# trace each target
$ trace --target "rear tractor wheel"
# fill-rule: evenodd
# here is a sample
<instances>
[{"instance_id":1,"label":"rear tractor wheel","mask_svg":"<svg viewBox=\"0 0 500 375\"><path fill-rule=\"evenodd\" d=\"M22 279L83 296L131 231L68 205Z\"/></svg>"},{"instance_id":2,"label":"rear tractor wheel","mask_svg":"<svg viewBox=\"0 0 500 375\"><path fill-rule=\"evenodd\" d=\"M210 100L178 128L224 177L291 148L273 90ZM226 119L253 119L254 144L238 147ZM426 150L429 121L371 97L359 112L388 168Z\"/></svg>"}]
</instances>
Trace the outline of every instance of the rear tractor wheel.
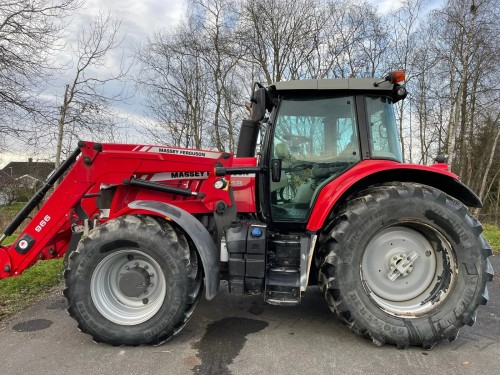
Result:
<instances>
[{"instance_id":1,"label":"rear tractor wheel","mask_svg":"<svg viewBox=\"0 0 500 375\"><path fill-rule=\"evenodd\" d=\"M493 271L488 258L492 251L481 234L482 228L478 221L468 214L467 210L461 203L438 190L427 186L409 183L385 185L370 188L344 204L339 210L333 221L332 229L320 249L320 260L319 283L330 307L355 333L371 338L377 346L386 343L395 344L401 348L411 345L420 345L430 350L441 339L455 340L461 327L475 323L477 306L486 303L488 299L486 283L492 279Z\"/></svg>"},{"instance_id":2,"label":"rear tractor wheel","mask_svg":"<svg viewBox=\"0 0 500 375\"><path fill-rule=\"evenodd\" d=\"M198 303L202 289L202 275L196 252L191 249L183 233L165 222L148 216L124 216L107 222L90 233L70 256L65 273L66 288L64 292L69 304L68 312L78 321L81 330L92 335L95 341L119 345L160 344L179 332L184 326Z\"/></svg>"}]
</instances>

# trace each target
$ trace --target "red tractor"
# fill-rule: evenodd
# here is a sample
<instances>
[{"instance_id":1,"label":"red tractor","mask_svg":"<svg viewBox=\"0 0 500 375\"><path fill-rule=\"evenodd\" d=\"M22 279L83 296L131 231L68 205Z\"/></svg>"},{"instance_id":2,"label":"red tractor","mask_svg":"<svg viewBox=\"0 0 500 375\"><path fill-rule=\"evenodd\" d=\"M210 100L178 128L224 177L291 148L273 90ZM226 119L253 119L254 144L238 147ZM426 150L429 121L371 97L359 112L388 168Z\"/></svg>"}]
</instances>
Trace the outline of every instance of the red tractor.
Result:
<instances>
[{"instance_id":1,"label":"red tractor","mask_svg":"<svg viewBox=\"0 0 500 375\"><path fill-rule=\"evenodd\" d=\"M216 296L221 278L228 281L229 292L237 294L262 294L266 303L289 306L298 304L310 283L317 282L332 311L355 333L371 338L375 344L420 345L428 349L441 339L454 340L462 326L475 323L477 306L488 302L486 283L492 279L491 252L479 222L469 214L466 206L481 207L481 201L440 160L432 166L404 164L392 105L406 96L401 74L395 71L379 82L374 79L313 80L280 82L267 88L256 84L250 106L250 119L243 120L237 154L161 146L82 142L4 231L0 243L18 227L60 177L66 176L12 245L0 245L0 278L17 275L39 260L65 256L65 291L70 315L77 320L80 329L98 341L119 345L159 344L172 338L184 327L199 302L203 289L208 300Z\"/></svg>"}]
</instances>

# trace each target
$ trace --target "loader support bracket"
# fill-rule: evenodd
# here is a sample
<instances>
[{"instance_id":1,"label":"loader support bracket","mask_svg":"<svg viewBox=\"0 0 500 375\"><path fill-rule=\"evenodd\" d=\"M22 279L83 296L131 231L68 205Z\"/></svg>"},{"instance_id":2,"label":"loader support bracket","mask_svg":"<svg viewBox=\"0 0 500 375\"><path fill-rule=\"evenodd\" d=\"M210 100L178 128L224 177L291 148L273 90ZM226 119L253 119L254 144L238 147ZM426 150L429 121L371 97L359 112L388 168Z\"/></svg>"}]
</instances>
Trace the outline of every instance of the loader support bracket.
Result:
<instances>
[{"instance_id":1,"label":"loader support bracket","mask_svg":"<svg viewBox=\"0 0 500 375\"><path fill-rule=\"evenodd\" d=\"M15 249L18 253L23 255L27 253L32 247L35 242L35 239L31 236L25 232L18 240L15 245Z\"/></svg>"}]
</instances>

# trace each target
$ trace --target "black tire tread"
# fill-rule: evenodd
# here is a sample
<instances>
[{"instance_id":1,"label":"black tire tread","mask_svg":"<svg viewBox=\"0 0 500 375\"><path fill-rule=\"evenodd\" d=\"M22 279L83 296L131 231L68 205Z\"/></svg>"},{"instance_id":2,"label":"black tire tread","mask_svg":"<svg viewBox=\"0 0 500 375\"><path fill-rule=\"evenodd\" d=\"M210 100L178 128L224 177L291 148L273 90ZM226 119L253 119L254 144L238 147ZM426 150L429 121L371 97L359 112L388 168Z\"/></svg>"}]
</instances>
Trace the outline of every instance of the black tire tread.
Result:
<instances>
[{"instance_id":1,"label":"black tire tread","mask_svg":"<svg viewBox=\"0 0 500 375\"><path fill-rule=\"evenodd\" d=\"M359 192L341 206L333 217L333 223L328 225L331 230L319 250L320 264L318 279L319 286L330 308L346 326L350 328L354 333L371 339L374 345L381 346L387 343L397 345L398 348L403 349L411 345L419 345L428 350L432 349L440 339L447 339L451 342L457 338L460 328L465 324L472 326L476 320L478 306L484 304L488 301L488 292L486 283L493 279L493 269L488 258L492 253L488 243L481 233L483 228L477 219L469 214L465 206L453 198L440 191L425 185L397 182L395 183L377 185ZM403 196L423 197L430 194L434 200L446 205L449 209L458 213L469 225L482 247L480 253L485 265L480 282L480 288L481 292L476 294L476 299L471 308L465 310L462 316L457 317L461 325L452 325L446 324L447 328L443 332L435 334L435 339L430 341L421 339L415 329L408 340L403 341L398 338L376 334L369 326L364 326L354 319L348 306L345 302L336 277L336 265L340 262L338 254L344 234L348 231L353 222L370 207L381 204L388 200Z\"/></svg>"},{"instance_id":2,"label":"black tire tread","mask_svg":"<svg viewBox=\"0 0 500 375\"><path fill-rule=\"evenodd\" d=\"M68 302L67 313L78 322L78 328L82 333L90 334L95 342L106 342L115 346L122 345L120 341L110 342L94 331L90 330L77 312L70 290L75 281L72 277L74 264L77 264L84 248L107 232L122 228L126 228L129 232L147 231L149 236L159 236L170 241L169 245L176 244L176 250L184 260L187 271L188 283L187 303L182 315L173 328L167 331L160 332L157 336L147 341L126 344L134 346L145 344L159 345L169 340L180 332L189 320L201 297L203 288L202 277L202 269L194 246L190 245L182 230L159 218L143 215L127 215L109 221L92 230L87 237L83 238L75 251L70 254L64 272L65 287L63 293Z\"/></svg>"}]
</instances>

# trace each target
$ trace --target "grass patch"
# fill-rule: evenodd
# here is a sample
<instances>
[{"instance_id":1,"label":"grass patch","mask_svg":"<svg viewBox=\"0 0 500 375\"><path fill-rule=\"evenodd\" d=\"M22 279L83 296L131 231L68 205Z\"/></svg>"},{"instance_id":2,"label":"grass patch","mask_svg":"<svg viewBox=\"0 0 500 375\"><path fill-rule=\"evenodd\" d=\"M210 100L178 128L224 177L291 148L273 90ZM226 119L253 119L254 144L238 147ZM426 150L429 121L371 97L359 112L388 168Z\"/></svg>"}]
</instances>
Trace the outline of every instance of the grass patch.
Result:
<instances>
[{"instance_id":1,"label":"grass patch","mask_svg":"<svg viewBox=\"0 0 500 375\"><path fill-rule=\"evenodd\" d=\"M5 214L17 214L26 204L26 202L16 202L9 205L4 205L0 206L0 212L4 213Z\"/></svg>"},{"instance_id":2,"label":"grass patch","mask_svg":"<svg viewBox=\"0 0 500 375\"><path fill-rule=\"evenodd\" d=\"M21 202L17 202L10 205L0 205L0 222L3 226L4 225L11 221L23 207L24 207L26 203Z\"/></svg>"},{"instance_id":3,"label":"grass patch","mask_svg":"<svg viewBox=\"0 0 500 375\"><path fill-rule=\"evenodd\" d=\"M59 284L62 279L63 265L63 258L48 260L39 262L24 272L22 276L5 279L0 280L0 320L27 307L51 290L51 288Z\"/></svg>"},{"instance_id":4,"label":"grass patch","mask_svg":"<svg viewBox=\"0 0 500 375\"><path fill-rule=\"evenodd\" d=\"M38 262L32 267L28 269L20 276L0 280L0 320L4 319L8 316L20 311L29 306L46 294L55 286L61 282L63 270L63 258ZM5 228L23 207L27 204L22 202L6 206L0 206L0 230ZM23 224L17 231L17 233L7 237L1 244L6 245L13 243L24 226L31 219L27 218ZM34 215L35 209L30 216Z\"/></svg>"},{"instance_id":5,"label":"grass patch","mask_svg":"<svg viewBox=\"0 0 500 375\"><path fill-rule=\"evenodd\" d=\"M25 202L17 202L10 205L0 205L0 231L6 228L26 204ZM18 232L22 231L29 222L33 216L37 211L36 207L30 214L28 218L26 218L17 230Z\"/></svg>"},{"instance_id":6,"label":"grass patch","mask_svg":"<svg viewBox=\"0 0 500 375\"><path fill-rule=\"evenodd\" d=\"M2 243L2 245L10 244L14 242L19 235L20 234L12 234L14 235L7 236L7 237Z\"/></svg>"},{"instance_id":7,"label":"grass patch","mask_svg":"<svg viewBox=\"0 0 500 375\"><path fill-rule=\"evenodd\" d=\"M493 252L498 253L500 253L500 228L493 225L488 224L484 224L486 225L483 225L484 229L483 235L485 236L489 243Z\"/></svg>"}]
</instances>

